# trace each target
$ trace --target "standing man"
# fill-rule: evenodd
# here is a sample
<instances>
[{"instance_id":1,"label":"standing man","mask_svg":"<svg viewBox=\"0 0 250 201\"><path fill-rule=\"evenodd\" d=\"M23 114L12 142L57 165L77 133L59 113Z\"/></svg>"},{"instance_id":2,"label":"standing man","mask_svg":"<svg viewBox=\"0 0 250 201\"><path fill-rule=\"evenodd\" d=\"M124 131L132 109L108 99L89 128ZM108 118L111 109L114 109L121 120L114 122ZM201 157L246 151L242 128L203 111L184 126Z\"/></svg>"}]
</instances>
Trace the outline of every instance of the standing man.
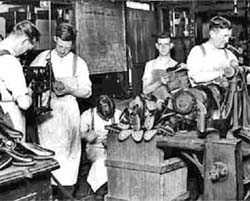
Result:
<instances>
[{"instance_id":1,"label":"standing man","mask_svg":"<svg viewBox=\"0 0 250 201\"><path fill-rule=\"evenodd\" d=\"M53 71L56 81L54 85L54 93L52 93L51 103L52 111L50 116L38 125L38 132L40 144L44 147L55 151L55 159L60 163L60 168L52 172L54 176L69 193L72 194L74 190L74 186L77 180L80 161L81 149L81 138L79 133L80 125L80 113L76 98L88 98L92 92L88 68L86 62L78 56L71 52L73 46L76 38L76 32L70 24L66 23L62 23L57 26L54 40L57 46L52 50L47 50L38 55L32 63L31 66L45 66L48 58L51 62ZM58 188L58 186L54 186L54 190L53 190L55 198L62 200L66 199L62 193Z\"/></svg>"},{"instance_id":2,"label":"standing man","mask_svg":"<svg viewBox=\"0 0 250 201\"><path fill-rule=\"evenodd\" d=\"M232 34L232 26L230 21L223 17L219 16L215 16L210 20L209 25L209 40L201 45L198 45L192 48L187 59L187 66L189 70L189 74L191 81L193 85L208 83L222 81L223 71L225 67L229 67L232 60L237 61L236 56L230 51L226 49L226 47Z\"/></svg>"},{"instance_id":3,"label":"standing man","mask_svg":"<svg viewBox=\"0 0 250 201\"><path fill-rule=\"evenodd\" d=\"M24 110L27 110L30 106L32 102L31 93L30 89L27 87L23 71L22 65L16 57L34 48L39 39L40 34L38 28L34 24L27 20L25 20L16 24L13 29L11 33L4 39L0 43L0 61L1 65L0 72L0 87L1 97L0 106L3 108L4 112L8 112L12 121L14 128L22 132L23 132L24 136L23 140L25 140L26 123L25 122Z\"/></svg>"},{"instance_id":4,"label":"standing man","mask_svg":"<svg viewBox=\"0 0 250 201\"><path fill-rule=\"evenodd\" d=\"M168 80L166 76L164 76L166 73L166 69L170 67L174 67L177 63L178 62L171 58L170 52L173 47L173 43L171 42L171 38L169 33L158 33L156 37L156 41L155 46L159 53L159 56L155 59L148 61L146 64L142 80L143 82L143 92L144 94L148 94L153 92L161 86L163 85L161 84L166 84Z\"/></svg>"}]
</instances>

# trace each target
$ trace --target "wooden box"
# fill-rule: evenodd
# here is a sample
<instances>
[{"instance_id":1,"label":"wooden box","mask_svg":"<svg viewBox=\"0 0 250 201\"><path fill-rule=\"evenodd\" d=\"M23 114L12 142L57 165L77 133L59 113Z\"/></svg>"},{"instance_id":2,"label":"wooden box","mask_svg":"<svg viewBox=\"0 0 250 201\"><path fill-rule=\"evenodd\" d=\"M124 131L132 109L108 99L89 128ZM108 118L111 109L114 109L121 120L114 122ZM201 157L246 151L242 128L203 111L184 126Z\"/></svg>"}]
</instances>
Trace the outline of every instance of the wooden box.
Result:
<instances>
[{"instance_id":1,"label":"wooden box","mask_svg":"<svg viewBox=\"0 0 250 201\"><path fill-rule=\"evenodd\" d=\"M51 177L50 172L55 169L59 168L58 162L53 159L48 160L38 161L35 165L31 166L11 166L7 168L0 171L0 200L3 201L44 201L52 201Z\"/></svg>"},{"instance_id":2,"label":"wooden box","mask_svg":"<svg viewBox=\"0 0 250 201\"><path fill-rule=\"evenodd\" d=\"M125 141L121 142L117 139L117 134L110 131L108 135L108 156L106 162L108 173L108 193L105 198L106 201L167 201L176 200L180 197L187 194L187 168L184 162L178 158L171 158L167 160L164 160L164 152L156 147L156 142L161 137L157 136L152 140L153 141L136 143L131 137Z\"/></svg>"}]
</instances>

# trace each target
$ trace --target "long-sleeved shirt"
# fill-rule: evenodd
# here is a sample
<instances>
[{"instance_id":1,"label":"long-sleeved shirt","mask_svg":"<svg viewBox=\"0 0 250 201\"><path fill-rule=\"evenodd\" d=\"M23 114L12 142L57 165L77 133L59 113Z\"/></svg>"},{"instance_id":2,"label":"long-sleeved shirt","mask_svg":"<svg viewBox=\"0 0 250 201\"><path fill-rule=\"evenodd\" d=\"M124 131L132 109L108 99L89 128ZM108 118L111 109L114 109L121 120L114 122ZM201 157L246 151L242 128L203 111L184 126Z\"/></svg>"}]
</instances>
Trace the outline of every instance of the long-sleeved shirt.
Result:
<instances>
[{"instance_id":1,"label":"long-sleeved shirt","mask_svg":"<svg viewBox=\"0 0 250 201\"><path fill-rule=\"evenodd\" d=\"M231 60L237 60L236 56L230 51L226 49L219 49L214 47L211 43L207 42L202 44L203 47L199 46L198 45L193 47L190 52L187 59L187 65L189 76L191 80L193 85L197 84L202 83L210 82L219 77L223 76L224 69L225 67L229 67L230 65Z\"/></svg>"}]
</instances>

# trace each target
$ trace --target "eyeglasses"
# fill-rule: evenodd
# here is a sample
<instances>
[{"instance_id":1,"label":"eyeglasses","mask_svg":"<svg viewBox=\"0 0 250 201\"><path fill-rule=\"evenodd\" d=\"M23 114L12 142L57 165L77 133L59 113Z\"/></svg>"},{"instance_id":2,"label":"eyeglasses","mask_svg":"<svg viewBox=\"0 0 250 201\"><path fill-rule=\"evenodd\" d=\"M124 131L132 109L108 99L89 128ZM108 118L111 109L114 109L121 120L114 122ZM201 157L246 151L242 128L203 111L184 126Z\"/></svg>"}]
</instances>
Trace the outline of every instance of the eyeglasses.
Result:
<instances>
[{"instance_id":1,"label":"eyeglasses","mask_svg":"<svg viewBox=\"0 0 250 201\"><path fill-rule=\"evenodd\" d=\"M171 43L157 43L159 47L160 46L161 47L166 46L170 46Z\"/></svg>"}]
</instances>

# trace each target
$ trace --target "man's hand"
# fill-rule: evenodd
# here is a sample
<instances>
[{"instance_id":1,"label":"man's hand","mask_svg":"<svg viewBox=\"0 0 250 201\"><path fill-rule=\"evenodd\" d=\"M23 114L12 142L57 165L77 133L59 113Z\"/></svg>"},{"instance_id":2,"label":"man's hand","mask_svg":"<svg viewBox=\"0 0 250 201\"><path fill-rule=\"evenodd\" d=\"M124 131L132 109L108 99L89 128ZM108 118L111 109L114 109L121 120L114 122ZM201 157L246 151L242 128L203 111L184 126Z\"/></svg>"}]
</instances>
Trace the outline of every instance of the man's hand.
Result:
<instances>
[{"instance_id":1,"label":"man's hand","mask_svg":"<svg viewBox=\"0 0 250 201\"><path fill-rule=\"evenodd\" d=\"M160 80L163 85L167 85L167 83L168 83L170 79L169 76L165 75L161 77L161 80Z\"/></svg>"},{"instance_id":2,"label":"man's hand","mask_svg":"<svg viewBox=\"0 0 250 201\"><path fill-rule=\"evenodd\" d=\"M57 79L53 84L53 89L54 93L58 96L62 96L68 94L69 92L69 86L68 86L62 82L61 81L57 81Z\"/></svg>"},{"instance_id":3,"label":"man's hand","mask_svg":"<svg viewBox=\"0 0 250 201\"><path fill-rule=\"evenodd\" d=\"M92 144L96 142L94 141L96 141L98 137L96 133L93 131L88 131L90 132L86 133L86 137L85 137L88 143Z\"/></svg>"},{"instance_id":4,"label":"man's hand","mask_svg":"<svg viewBox=\"0 0 250 201\"><path fill-rule=\"evenodd\" d=\"M220 77L216 78L213 82L213 83L218 84L222 87L225 88L229 87L229 83L227 79L228 78L223 77Z\"/></svg>"}]
</instances>

